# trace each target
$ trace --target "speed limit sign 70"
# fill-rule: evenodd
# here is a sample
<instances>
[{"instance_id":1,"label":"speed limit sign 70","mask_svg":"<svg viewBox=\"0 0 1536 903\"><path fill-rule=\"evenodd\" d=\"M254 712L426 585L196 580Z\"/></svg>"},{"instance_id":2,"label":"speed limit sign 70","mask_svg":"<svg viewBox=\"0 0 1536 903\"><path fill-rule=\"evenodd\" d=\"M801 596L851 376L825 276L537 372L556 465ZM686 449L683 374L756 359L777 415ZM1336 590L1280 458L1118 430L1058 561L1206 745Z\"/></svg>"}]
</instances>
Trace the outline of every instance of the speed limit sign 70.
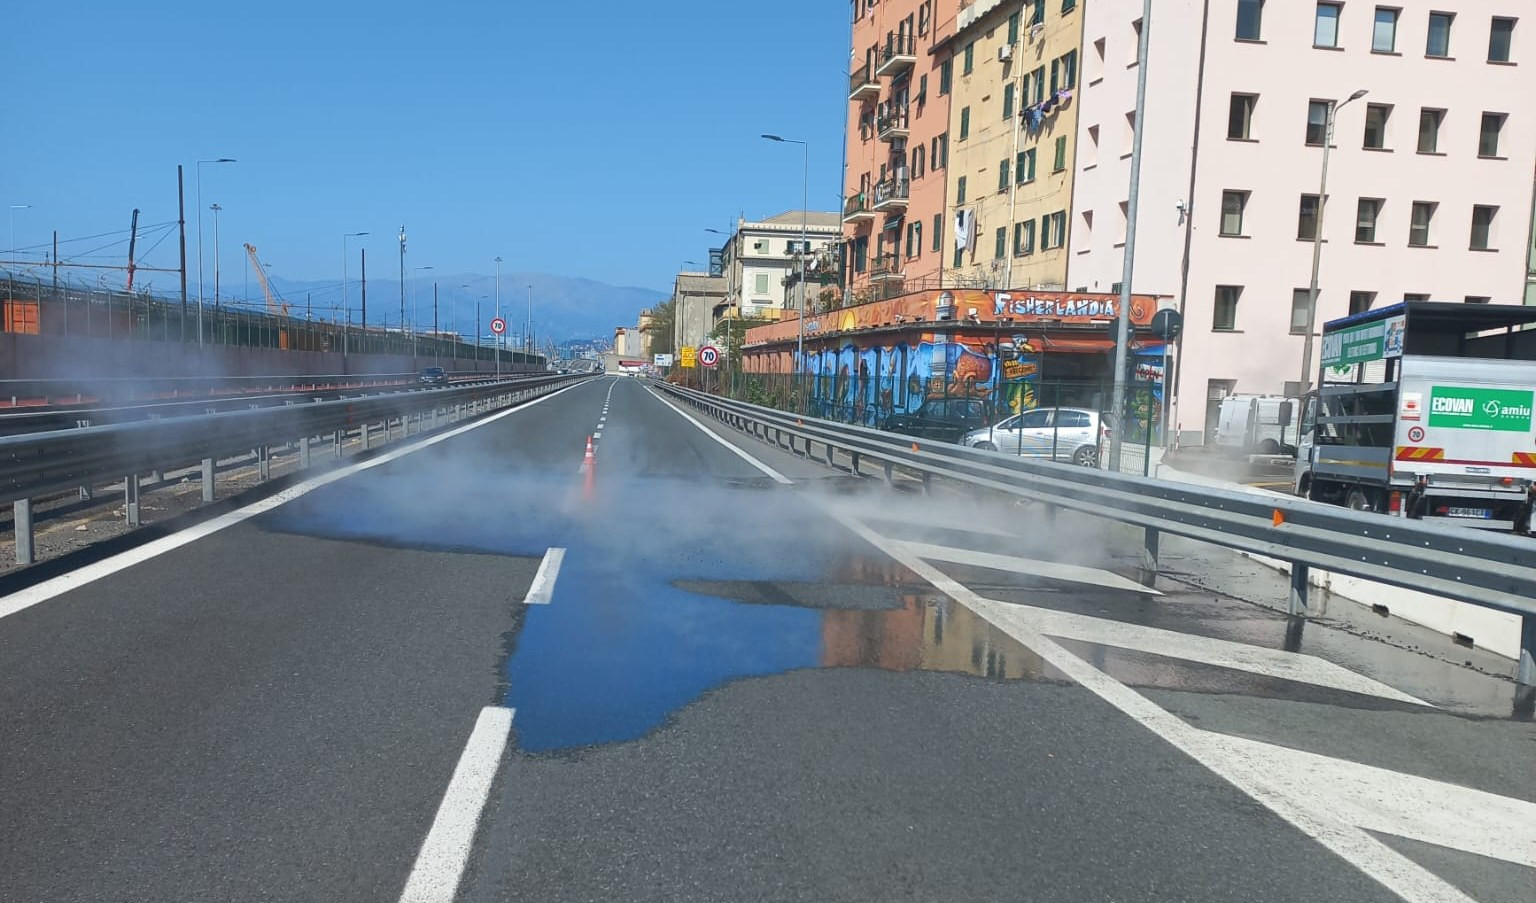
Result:
<instances>
[{"instance_id":1,"label":"speed limit sign 70","mask_svg":"<svg viewBox=\"0 0 1536 903\"><path fill-rule=\"evenodd\" d=\"M500 317L492 319L490 326L493 333L497 335L501 335L505 333L506 329L506 321Z\"/></svg>"},{"instance_id":2,"label":"speed limit sign 70","mask_svg":"<svg viewBox=\"0 0 1536 903\"><path fill-rule=\"evenodd\" d=\"M719 358L719 354L718 349L713 346L706 345L699 349L698 358L700 365L707 368L712 368L717 365Z\"/></svg>"}]
</instances>

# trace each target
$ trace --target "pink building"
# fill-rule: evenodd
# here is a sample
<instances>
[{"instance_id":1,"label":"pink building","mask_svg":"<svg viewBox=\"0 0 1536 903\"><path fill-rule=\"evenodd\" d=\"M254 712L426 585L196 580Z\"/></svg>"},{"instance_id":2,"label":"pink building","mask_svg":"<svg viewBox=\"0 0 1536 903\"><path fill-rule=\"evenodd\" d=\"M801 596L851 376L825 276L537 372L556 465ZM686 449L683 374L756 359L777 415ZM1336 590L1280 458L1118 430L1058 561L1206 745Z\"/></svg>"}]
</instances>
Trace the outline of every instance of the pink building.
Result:
<instances>
[{"instance_id":1,"label":"pink building","mask_svg":"<svg viewBox=\"0 0 1536 903\"><path fill-rule=\"evenodd\" d=\"M1536 148L1530 100L1536 87L1525 0L1394 0L1389 4L1300 0L1209 0L1159 0L1151 26L1134 291L1162 296L1186 315L1171 417L1188 436L1206 432L1222 395L1293 391L1300 377L1325 122L1331 105L1338 104L1330 161L1316 323L1410 298L1521 304L1526 286ZM1120 282L1142 0L1099 0L1086 5L1083 78L1068 285L1073 290L1110 291Z\"/></svg>"}]
</instances>

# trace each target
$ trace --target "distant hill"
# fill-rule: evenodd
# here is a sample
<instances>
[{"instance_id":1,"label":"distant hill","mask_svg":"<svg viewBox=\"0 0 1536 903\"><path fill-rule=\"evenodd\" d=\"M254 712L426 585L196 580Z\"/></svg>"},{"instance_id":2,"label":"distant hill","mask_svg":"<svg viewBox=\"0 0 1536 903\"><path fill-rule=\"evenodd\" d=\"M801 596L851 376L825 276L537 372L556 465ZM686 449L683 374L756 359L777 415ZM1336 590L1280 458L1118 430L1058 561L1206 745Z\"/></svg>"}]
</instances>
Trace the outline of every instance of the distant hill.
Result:
<instances>
[{"instance_id":1,"label":"distant hill","mask_svg":"<svg viewBox=\"0 0 1536 903\"><path fill-rule=\"evenodd\" d=\"M548 340L597 339L611 341L615 326L634 326L640 311L660 303L668 296L661 291L632 287L619 287L587 279L537 273L503 272L501 279L502 316L508 321L509 334L520 335L528 313L528 287L532 285L534 333L541 346ZM476 300L481 300L481 334L490 335L489 323L494 314L496 279L494 275L465 274L439 274L435 280L438 286L440 328L472 336ZM306 292L313 295L314 315L330 317L340 306L339 281L294 281L273 277L273 284L298 313L303 311ZM368 281L369 323L399 326L400 291L398 279L374 279ZM431 329L433 278L425 276L406 280L407 320L414 318L420 329ZM347 298L355 319L360 313L360 287L353 274Z\"/></svg>"}]
</instances>

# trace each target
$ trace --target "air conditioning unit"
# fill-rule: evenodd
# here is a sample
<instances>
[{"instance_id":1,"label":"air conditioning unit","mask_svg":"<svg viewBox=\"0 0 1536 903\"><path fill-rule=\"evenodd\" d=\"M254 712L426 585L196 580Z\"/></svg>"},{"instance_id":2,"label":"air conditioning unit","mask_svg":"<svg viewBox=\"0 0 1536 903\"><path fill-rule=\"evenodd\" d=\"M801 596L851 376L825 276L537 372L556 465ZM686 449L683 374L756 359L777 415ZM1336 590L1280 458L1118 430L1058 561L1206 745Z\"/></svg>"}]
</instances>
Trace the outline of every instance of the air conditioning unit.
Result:
<instances>
[{"instance_id":1,"label":"air conditioning unit","mask_svg":"<svg viewBox=\"0 0 1536 903\"><path fill-rule=\"evenodd\" d=\"M998 51L998 59L1001 61L1007 61L1011 59L1013 50L1012 45L1002 45Z\"/></svg>"}]
</instances>

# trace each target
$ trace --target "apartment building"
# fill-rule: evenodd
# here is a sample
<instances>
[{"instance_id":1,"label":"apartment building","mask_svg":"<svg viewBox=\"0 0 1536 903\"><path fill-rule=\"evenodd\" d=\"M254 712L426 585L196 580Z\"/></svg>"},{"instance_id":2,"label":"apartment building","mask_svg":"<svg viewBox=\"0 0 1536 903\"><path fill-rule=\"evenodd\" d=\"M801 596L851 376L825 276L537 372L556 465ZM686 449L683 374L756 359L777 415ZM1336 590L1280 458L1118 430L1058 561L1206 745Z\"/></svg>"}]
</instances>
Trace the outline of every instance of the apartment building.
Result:
<instances>
[{"instance_id":1,"label":"apartment building","mask_svg":"<svg viewBox=\"0 0 1536 903\"><path fill-rule=\"evenodd\" d=\"M933 50L941 34L953 30L958 0L852 0L852 45L845 181L847 199L843 213L843 235L847 246L845 278L852 302L888 297L923 288L938 288L944 263L940 250L945 208L945 162L948 155L948 97L940 92Z\"/></svg>"},{"instance_id":2,"label":"apartment building","mask_svg":"<svg viewBox=\"0 0 1536 903\"><path fill-rule=\"evenodd\" d=\"M725 280L725 304L731 314L746 318L777 319L784 309L798 309L798 277L802 224L810 258L807 267L812 268L828 256L829 246L835 246L842 233L841 217L837 211L823 212L794 210L756 221L740 220L721 250L721 273ZM807 305L815 310L819 286L808 291Z\"/></svg>"},{"instance_id":3,"label":"apartment building","mask_svg":"<svg viewBox=\"0 0 1536 903\"><path fill-rule=\"evenodd\" d=\"M1389 6L1357 0L1162 0L1149 27L1146 122L1135 122L1136 53L1142 32L1140 0L1097 0L1086 5L1084 84L1079 96L1079 153L1067 282L1084 290L1117 290L1123 254L1115 241L1128 197L1130 144L1138 126L1145 131L1134 290L1165 296L1185 312L1172 416L1188 437L1209 431L1220 398L1231 392L1277 393L1296 389L1309 318L1308 291L1315 236L1323 237L1315 324L1405 299L1519 303L1525 293L1531 235L1536 133L1529 102L1531 83L1523 0L1394 0ZM1329 119L1333 121L1326 202L1318 196Z\"/></svg>"},{"instance_id":4,"label":"apartment building","mask_svg":"<svg viewBox=\"0 0 1536 903\"><path fill-rule=\"evenodd\" d=\"M1077 144L1077 106L1073 101L1078 79L1083 17L1075 0L977 0L958 12L955 31L939 48L940 91L950 93L950 151L946 177L948 201L943 248L950 258L945 283L957 287L1065 290L1067 271L1066 236Z\"/></svg>"}]
</instances>

